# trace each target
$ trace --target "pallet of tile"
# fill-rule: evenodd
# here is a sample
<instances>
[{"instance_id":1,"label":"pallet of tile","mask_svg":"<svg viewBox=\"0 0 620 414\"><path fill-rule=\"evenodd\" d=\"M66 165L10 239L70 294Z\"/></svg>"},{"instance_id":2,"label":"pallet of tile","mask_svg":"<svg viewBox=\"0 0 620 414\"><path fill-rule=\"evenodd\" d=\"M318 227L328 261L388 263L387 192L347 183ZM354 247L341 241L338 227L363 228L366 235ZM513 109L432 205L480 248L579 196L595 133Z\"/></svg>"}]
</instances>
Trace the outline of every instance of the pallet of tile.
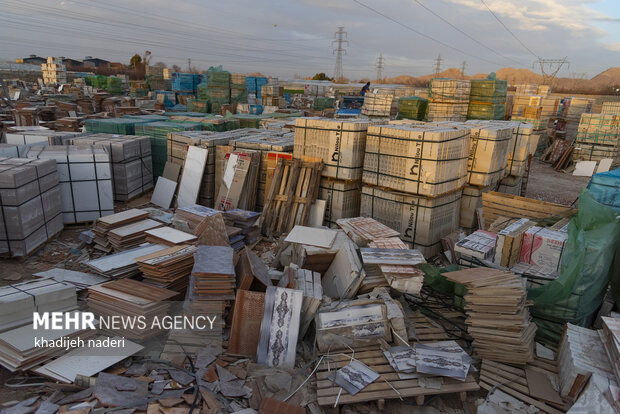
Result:
<instances>
[{"instance_id":1,"label":"pallet of tile","mask_svg":"<svg viewBox=\"0 0 620 414\"><path fill-rule=\"evenodd\" d=\"M183 299L188 283L189 277L194 261L193 255L197 249L196 246L184 245L177 245L151 254L135 258L135 261L139 264L139 269L143 276L143 282L154 286L168 289L179 293L178 299Z\"/></svg>"}]
</instances>

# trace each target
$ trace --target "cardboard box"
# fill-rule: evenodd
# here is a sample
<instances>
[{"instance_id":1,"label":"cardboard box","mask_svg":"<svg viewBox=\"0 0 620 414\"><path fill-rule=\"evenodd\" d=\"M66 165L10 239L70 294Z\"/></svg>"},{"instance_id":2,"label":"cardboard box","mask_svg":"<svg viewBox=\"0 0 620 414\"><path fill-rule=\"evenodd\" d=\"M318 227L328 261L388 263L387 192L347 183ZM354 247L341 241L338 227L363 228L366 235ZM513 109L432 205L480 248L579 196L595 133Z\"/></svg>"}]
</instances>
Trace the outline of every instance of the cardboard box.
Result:
<instances>
[{"instance_id":1,"label":"cardboard box","mask_svg":"<svg viewBox=\"0 0 620 414\"><path fill-rule=\"evenodd\" d=\"M521 252L520 261L526 263L539 266L551 272L559 270L562 254L567 238L567 233L534 226L526 230L524 234Z\"/></svg>"},{"instance_id":2,"label":"cardboard box","mask_svg":"<svg viewBox=\"0 0 620 414\"><path fill-rule=\"evenodd\" d=\"M496 264L506 268L511 268L519 262L521 255L521 249L523 241L523 236L526 231L535 225L535 222L525 218L519 219L511 219L500 217L491 226L489 230L498 234L497 242L493 262Z\"/></svg>"},{"instance_id":3,"label":"cardboard box","mask_svg":"<svg viewBox=\"0 0 620 414\"><path fill-rule=\"evenodd\" d=\"M495 250L497 239L497 234L482 230L478 230L455 244L454 251L464 256L475 258L481 260L492 260Z\"/></svg>"}]
</instances>

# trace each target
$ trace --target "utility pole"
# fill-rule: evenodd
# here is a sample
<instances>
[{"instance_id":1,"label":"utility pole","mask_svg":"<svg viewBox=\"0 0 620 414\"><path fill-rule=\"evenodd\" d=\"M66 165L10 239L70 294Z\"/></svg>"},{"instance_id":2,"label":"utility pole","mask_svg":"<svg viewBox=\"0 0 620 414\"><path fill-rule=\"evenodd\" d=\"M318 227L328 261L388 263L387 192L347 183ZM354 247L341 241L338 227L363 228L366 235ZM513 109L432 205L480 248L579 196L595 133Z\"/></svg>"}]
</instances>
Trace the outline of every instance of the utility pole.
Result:
<instances>
[{"instance_id":1,"label":"utility pole","mask_svg":"<svg viewBox=\"0 0 620 414\"><path fill-rule=\"evenodd\" d=\"M464 79L465 79L465 73L466 65L467 65L466 61L463 61L461 68L461 78Z\"/></svg>"},{"instance_id":2,"label":"utility pole","mask_svg":"<svg viewBox=\"0 0 620 414\"><path fill-rule=\"evenodd\" d=\"M188 58L188 71L190 74L192 70L191 65L191 58Z\"/></svg>"},{"instance_id":3,"label":"utility pole","mask_svg":"<svg viewBox=\"0 0 620 414\"><path fill-rule=\"evenodd\" d=\"M438 58L434 60L435 64L434 71L435 69L435 76L437 77L441 71L441 65L442 59L440 55L438 55Z\"/></svg>"},{"instance_id":4,"label":"utility pole","mask_svg":"<svg viewBox=\"0 0 620 414\"><path fill-rule=\"evenodd\" d=\"M383 79L383 76L384 60L381 53L378 58L376 63L377 67L376 79L379 80Z\"/></svg>"},{"instance_id":5,"label":"utility pole","mask_svg":"<svg viewBox=\"0 0 620 414\"><path fill-rule=\"evenodd\" d=\"M334 80L338 82L343 80L344 78L342 62L342 57L343 53L346 54L346 49L345 51L344 46L348 46L348 41L346 40L347 34L344 30L344 27L338 27L338 30L335 34L335 40L332 41L332 48L335 44L335 48L332 53L336 53L336 61L334 73Z\"/></svg>"}]
</instances>

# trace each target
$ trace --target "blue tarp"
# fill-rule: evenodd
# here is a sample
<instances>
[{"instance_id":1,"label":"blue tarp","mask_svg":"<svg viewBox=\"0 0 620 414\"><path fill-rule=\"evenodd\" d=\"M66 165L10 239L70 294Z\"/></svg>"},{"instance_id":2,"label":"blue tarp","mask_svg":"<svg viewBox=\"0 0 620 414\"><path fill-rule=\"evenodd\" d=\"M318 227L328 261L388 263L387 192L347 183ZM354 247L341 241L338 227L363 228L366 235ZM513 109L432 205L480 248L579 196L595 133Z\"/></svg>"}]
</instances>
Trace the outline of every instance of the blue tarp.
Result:
<instances>
[{"instance_id":1,"label":"blue tarp","mask_svg":"<svg viewBox=\"0 0 620 414\"><path fill-rule=\"evenodd\" d=\"M594 174L590 182L587 187L595 200L604 205L606 205L620 211L620 168L610 171Z\"/></svg>"}]
</instances>

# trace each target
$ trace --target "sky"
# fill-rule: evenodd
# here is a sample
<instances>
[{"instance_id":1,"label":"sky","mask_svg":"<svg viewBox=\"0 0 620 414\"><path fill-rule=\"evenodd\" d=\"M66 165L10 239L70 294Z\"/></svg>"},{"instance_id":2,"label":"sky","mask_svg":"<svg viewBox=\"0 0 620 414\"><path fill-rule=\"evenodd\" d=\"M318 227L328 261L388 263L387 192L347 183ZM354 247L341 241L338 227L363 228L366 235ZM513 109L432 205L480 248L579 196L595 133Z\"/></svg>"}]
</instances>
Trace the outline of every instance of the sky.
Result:
<instances>
[{"instance_id":1,"label":"sky","mask_svg":"<svg viewBox=\"0 0 620 414\"><path fill-rule=\"evenodd\" d=\"M562 68L558 76L594 76L610 67L620 66L620 0L266 0L130 0L0 0L0 60L10 61L33 54L41 56L63 56L76 59L92 56L116 62L128 63L131 55L149 50L152 54L151 63L161 62L187 69L189 57L193 66L202 69L220 65L232 72L248 73L257 72L282 78L305 77L321 71L332 77L335 67L334 34L341 25L347 33L342 73L349 79L375 78L377 57L381 54L384 59L383 77L403 75L419 76L434 73L435 59L441 55L441 69L465 66L465 74L486 73L506 67L540 70L534 63L538 58L555 59L566 57L569 63Z\"/></svg>"}]
</instances>

